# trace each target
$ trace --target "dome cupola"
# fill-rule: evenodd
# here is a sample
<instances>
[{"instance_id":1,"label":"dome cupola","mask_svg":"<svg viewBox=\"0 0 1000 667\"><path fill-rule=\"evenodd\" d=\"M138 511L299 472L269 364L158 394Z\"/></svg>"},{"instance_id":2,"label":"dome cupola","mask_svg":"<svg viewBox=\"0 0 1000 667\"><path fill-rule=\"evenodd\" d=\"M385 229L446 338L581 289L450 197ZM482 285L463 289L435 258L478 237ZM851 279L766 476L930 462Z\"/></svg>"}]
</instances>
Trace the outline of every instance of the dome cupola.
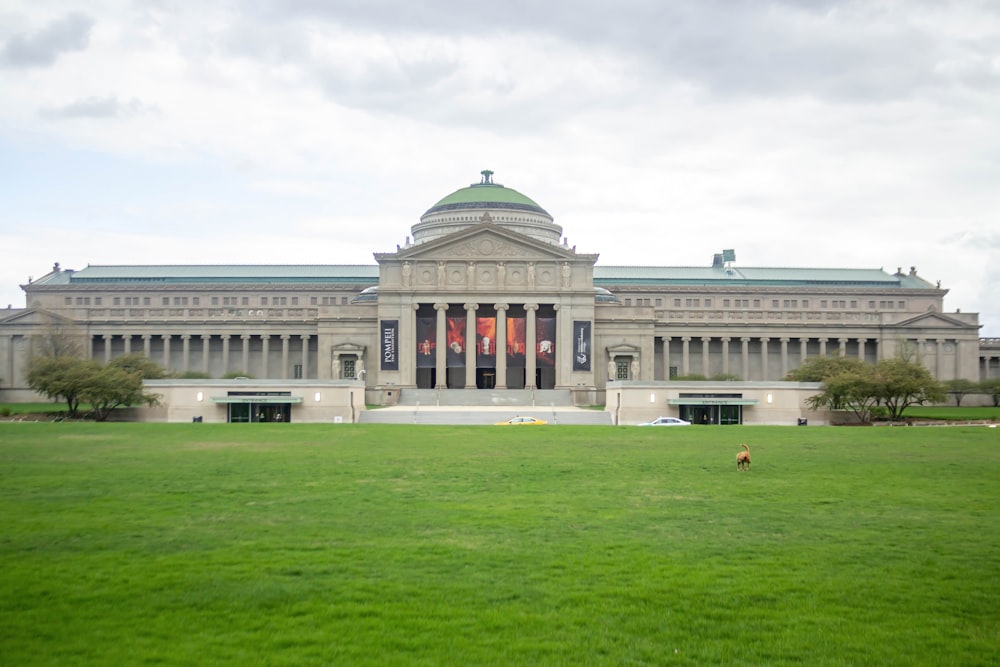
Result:
<instances>
[{"instance_id":1,"label":"dome cupola","mask_svg":"<svg viewBox=\"0 0 1000 667\"><path fill-rule=\"evenodd\" d=\"M485 220L545 242L558 244L562 234L562 228L554 223L551 215L531 199L515 190L493 182L493 171L483 169L480 182L458 190L440 200L422 215L419 223L411 228L414 243L422 243L473 226Z\"/></svg>"}]
</instances>

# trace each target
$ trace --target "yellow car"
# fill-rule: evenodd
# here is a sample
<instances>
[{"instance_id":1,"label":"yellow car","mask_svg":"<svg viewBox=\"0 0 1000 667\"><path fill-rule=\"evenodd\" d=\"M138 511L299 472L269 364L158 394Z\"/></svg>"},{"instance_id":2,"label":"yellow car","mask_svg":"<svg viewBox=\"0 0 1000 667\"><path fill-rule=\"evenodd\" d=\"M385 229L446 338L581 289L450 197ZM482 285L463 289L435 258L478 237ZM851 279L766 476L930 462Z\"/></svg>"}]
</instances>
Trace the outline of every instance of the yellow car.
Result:
<instances>
[{"instance_id":1,"label":"yellow car","mask_svg":"<svg viewBox=\"0 0 1000 667\"><path fill-rule=\"evenodd\" d=\"M522 417L515 417L506 421L496 423L496 425L544 425L548 423L544 420L542 420L531 417Z\"/></svg>"}]
</instances>

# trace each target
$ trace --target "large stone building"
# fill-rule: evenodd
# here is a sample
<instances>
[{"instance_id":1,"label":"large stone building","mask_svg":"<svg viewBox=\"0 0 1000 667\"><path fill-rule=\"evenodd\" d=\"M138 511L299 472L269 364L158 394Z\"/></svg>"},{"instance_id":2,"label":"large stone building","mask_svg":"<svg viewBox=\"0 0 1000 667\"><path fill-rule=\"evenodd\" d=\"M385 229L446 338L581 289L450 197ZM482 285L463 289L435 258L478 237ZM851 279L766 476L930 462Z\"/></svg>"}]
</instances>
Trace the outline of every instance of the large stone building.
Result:
<instances>
[{"instance_id":1,"label":"large stone building","mask_svg":"<svg viewBox=\"0 0 1000 667\"><path fill-rule=\"evenodd\" d=\"M376 252L373 265L90 266L77 270L59 268L24 286L27 308L0 312L0 401L32 399L24 377L33 341L52 326L84 337L88 354L99 360L140 351L179 375L219 378L240 375L276 383L361 381L368 404L392 404L409 390L547 390L567 392L577 404L603 404L608 383L666 383L698 376L750 383L779 381L810 356L839 354L874 362L908 346L939 379L999 377L1000 344L979 338L978 314L944 310L946 290L921 278L913 268L891 274L879 269L757 268L739 266L732 250L723 250L702 267L597 266L598 256L569 247L553 217L529 197L492 181L492 173L484 170L481 181L445 196L422 215L404 244L389 252ZM676 402L682 415L696 416L695 401Z\"/></svg>"}]
</instances>

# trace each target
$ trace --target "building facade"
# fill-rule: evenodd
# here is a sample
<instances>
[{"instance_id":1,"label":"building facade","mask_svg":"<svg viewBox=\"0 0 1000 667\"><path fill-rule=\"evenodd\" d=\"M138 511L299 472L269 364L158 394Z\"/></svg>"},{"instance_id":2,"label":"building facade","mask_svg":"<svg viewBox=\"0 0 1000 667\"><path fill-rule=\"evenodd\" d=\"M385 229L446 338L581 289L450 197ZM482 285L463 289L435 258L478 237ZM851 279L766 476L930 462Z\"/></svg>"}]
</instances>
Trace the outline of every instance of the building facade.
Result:
<instances>
[{"instance_id":1,"label":"building facade","mask_svg":"<svg viewBox=\"0 0 1000 667\"><path fill-rule=\"evenodd\" d=\"M738 266L733 250L722 251L703 267L597 266L598 255L579 252L567 244L552 215L524 194L496 183L485 170L480 181L442 198L422 216L403 245L374 255L375 264L302 266L91 266L75 271L55 265L48 274L23 286L27 307L0 312L0 401L35 399L24 379L28 362L39 337L54 330L78 337L90 357L100 360L141 352L179 376L207 378L245 377L272 381L362 382L368 404L393 404L406 390L563 390L579 404L603 404L608 382L665 382L707 378L747 382L778 382L812 355L840 355L875 361L904 351L922 362L939 380L1000 378L1000 346L995 339L980 339L977 313L945 312L946 290L919 277L915 268L890 274L880 269L751 268Z\"/></svg>"}]
</instances>

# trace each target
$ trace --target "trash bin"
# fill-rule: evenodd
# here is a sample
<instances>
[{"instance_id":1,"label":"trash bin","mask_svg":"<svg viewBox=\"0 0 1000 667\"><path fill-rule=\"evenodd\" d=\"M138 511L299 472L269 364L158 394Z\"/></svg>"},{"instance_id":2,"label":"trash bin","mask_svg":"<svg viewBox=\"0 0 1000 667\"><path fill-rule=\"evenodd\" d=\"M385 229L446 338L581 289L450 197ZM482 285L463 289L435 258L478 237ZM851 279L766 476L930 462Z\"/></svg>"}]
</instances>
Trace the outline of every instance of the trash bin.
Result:
<instances>
[{"instance_id":1,"label":"trash bin","mask_svg":"<svg viewBox=\"0 0 1000 667\"><path fill-rule=\"evenodd\" d=\"M797 425L800 426L805 426L808 424L807 419L803 418L798 418L797 421Z\"/></svg>"},{"instance_id":2,"label":"trash bin","mask_svg":"<svg viewBox=\"0 0 1000 667\"><path fill-rule=\"evenodd\" d=\"M201 416L196 416L192 418L193 423L202 423L203 421L203 417Z\"/></svg>"}]
</instances>

